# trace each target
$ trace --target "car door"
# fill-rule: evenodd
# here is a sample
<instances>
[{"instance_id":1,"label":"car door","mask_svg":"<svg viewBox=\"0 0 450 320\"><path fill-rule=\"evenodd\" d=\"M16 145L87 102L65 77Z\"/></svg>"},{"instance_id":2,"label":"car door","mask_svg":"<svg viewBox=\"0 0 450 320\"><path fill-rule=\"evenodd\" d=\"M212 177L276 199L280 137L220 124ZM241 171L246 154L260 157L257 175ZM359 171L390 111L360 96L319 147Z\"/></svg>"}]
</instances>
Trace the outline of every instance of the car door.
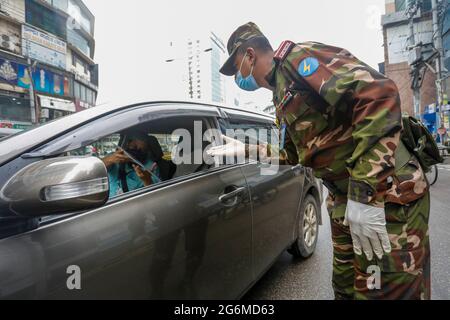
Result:
<instances>
[{"instance_id":1,"label":"car door","mask_svg":"<svg viewBox=\"0 0 450 320\"><path fill-rule=\"evenodd\" d=\"M296 166L281 165L272 172L268 171L266 165L254 161L241 168L247 180L252 200L253 216L253 259L255 276L258 276L267 269L276 258L295 240L294 230L305 178L302 167ZM236 110L226 110L227 119L226 123L227 129L236 130L250 130L250 136L265 129L269 134L278 134L271 118ZM272 143L278 143L278 139L273 139Z\"/></svg>"},{"instance_id":2,"label":"car door","mask_svg":"<svg viewBox=\"0 0 450 320\"><path fill-rule=\"evenodd\" d=\"M245 178L239 165L213 167L188 174L110 199L103 207L91 211L43 218L39 226L35 230L0 239L0 298L56 298L60 299L89 298L105 298L146 299L150 298L209 299L225 299L238 297L252 281L251 212L250 197ZM156 127L163 128L167 122L183 124L183 117L202 119L204 125L214 127L218 109L213 107L195 107L191 105L164 105L148 107L137 107L99 119L72 131L29 154L27 158L56 156L62 152L82 148L99 138L147 121L154 122Z\"/></svg>"}]
</instances>

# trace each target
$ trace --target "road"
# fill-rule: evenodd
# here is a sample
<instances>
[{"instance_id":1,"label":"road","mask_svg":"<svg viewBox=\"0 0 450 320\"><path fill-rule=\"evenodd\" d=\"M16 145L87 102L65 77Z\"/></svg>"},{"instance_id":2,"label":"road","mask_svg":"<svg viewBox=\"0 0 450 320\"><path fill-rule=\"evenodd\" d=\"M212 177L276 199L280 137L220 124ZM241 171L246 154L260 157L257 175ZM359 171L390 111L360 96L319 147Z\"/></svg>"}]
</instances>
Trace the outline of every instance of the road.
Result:
<instances>
[{"instance_id":1,"label":"road","mask_svg":"<svg viewBox=\"0 0 450 320\"><path fill-rule=\"evenodd\" d=\"M297 300L334 299L331 284L331 277L332 253L330 227L326 209L322 204L322 210L324 223L321 227L316 252L309 260L295 260L287 253L282 254L272 267L247 294L244 298L249 300L258 299L279 300L277 299ZM439 170L439 178L436 184L431 188L431 208L430 227L432 270L432 299L438 300L445 299L450 299L450 165L442 165Z\"/></svg>"}]
</instances>

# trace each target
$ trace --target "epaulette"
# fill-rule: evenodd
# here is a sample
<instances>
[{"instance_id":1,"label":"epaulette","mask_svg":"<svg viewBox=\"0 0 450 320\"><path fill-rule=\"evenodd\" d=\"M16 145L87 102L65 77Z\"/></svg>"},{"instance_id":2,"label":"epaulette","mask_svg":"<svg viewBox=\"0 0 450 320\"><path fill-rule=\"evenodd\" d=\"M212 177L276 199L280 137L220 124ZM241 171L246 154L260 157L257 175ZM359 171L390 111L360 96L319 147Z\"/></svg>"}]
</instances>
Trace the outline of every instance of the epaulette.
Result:
<instances>
[{"instance_id":1,"label":"epaulette","mask_svg":"<svg viewBox=\"0 0 450 320\"><path fill-rule=\"evenodd\" d=\"M294 42L287 40L286 40L281 43L280 47L276 50L274 55L274 59L281 63L283 62L295 46L296 45Z\"/></svg>"}]
</instances>

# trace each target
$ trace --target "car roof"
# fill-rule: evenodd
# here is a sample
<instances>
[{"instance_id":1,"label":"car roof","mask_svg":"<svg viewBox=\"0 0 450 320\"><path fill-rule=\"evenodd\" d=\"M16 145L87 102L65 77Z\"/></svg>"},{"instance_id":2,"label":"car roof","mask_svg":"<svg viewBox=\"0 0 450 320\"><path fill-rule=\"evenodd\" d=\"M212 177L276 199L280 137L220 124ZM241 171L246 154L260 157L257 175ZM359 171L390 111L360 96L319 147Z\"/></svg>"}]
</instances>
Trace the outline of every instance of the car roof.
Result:
<instances>
[{"instance_id":1,"label":"car roof","mask_svg":"<svg viewBox=\"0 0 450 320\"><path fill-rule=\"evenodd\" d=\"M138 107L147 107L165 105L176 105L176 104L188 106L195 108L210 107L226 110L233 110L253 115L257 117L263 117L271 121L274 118L267 114L235 108L218 105L188 101L151 101L125 105L111 104L99 105L47 123L27 131L18 134L0 142L0 166L19 155L25 152L30 151L38 146L46 143L57 136L62 135L85 124L86 123L109 114Z\"/></svg>"}]
</instances>

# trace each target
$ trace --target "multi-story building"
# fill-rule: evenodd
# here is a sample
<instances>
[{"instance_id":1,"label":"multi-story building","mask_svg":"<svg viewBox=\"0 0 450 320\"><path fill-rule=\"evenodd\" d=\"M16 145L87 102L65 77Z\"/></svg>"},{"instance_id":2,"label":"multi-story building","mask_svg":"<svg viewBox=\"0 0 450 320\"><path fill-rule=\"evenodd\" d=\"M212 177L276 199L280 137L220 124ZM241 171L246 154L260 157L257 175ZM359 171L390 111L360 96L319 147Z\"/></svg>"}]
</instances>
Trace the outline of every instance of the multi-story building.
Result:
<instances>
[{"instance_id":1,"label":"multi-story building","mask_svg":"<svg viewBox=\"0 0 450 320\"><path fill-rule=\"evenodd\" d=\"M447 104L443 108L442 113L443 111L442 119L441 119L444 125L447 129L450 129L450 106L448 103L448 96L450 96L450 83L448 79L449 74L450 70L450 0L449 0L443 10L444 17L442 25L443 48L444 54L444 66L447 72L446 80L445 85L446 83Z\"/></svg>"},{"instance_id":2,"label":"multi-story building","mask_svg":"<svg viewBox=\"0 0 450 320\"><path fill-rule=\"evenodd\" d=\"M409 30L407 11L408 0L385 0L385 4L386 14L382 16L382 22L385 54L384 71L386 75L394 81L399 89L402 103L402 110L409 113L410 115L414 115L413 94L411 87L411 83L410 67L408 62L409 54L408 46ZM433 26L431 8L431 0L421 0L421 7L414 20L415 43L421 42L424 54L433 50ZM433 72L427 69L424 75L421 90L421 108L420 113L422 114L427 106L436 102L437 94L435 82L436 78Z\"/></svg>"},{"instance_id":3,"label":"multi-story building","mask_svg":"<svg viewBox=\"0 0 450 320\"><path fill-rule=\"evenodd\" d=\"M95 105L98 88L98 67L93 60L95 50L94 29L95 19L93 15L81 0L0 0L0 35L2 39L0 43L0 129L20 129L30 125L34 122L45 122Z\"/></svg>"},{"instance_id":4,"label":"multi-story building","mask_svg":"<svg viewBox=\"0 0 450 320\"><path fill-rule=\"evenodd\" d=\"M173 86L182 86L178 89L183 93L181 98L209 103L221 104L225 103L226 97L225 87L226 79L219 71L224 61L226 49L223 42L213 31L206 35L177 42L170 42L168 57L173 59L168 60L172 65L173 70L168 67L170 77L178 82Z\"/></svg>"},{"instance_id":5,"label":"multi-story building","mask_svg":"<svg viewBox=\"0 0 450 320\"><path fill-rule=\"evenodd\" d=\"M181 81L181 90L184 96L182 98L189 100L201 101L209 103L225 103L225 78L219 71L224 59L226 50L224 44L220 38L212 32L206 35L177 42L170 42L169 52L169 56L174 58L167 61L173 65L173 69L169 71L170 76Z\"/></svg>"}]
</instances>

